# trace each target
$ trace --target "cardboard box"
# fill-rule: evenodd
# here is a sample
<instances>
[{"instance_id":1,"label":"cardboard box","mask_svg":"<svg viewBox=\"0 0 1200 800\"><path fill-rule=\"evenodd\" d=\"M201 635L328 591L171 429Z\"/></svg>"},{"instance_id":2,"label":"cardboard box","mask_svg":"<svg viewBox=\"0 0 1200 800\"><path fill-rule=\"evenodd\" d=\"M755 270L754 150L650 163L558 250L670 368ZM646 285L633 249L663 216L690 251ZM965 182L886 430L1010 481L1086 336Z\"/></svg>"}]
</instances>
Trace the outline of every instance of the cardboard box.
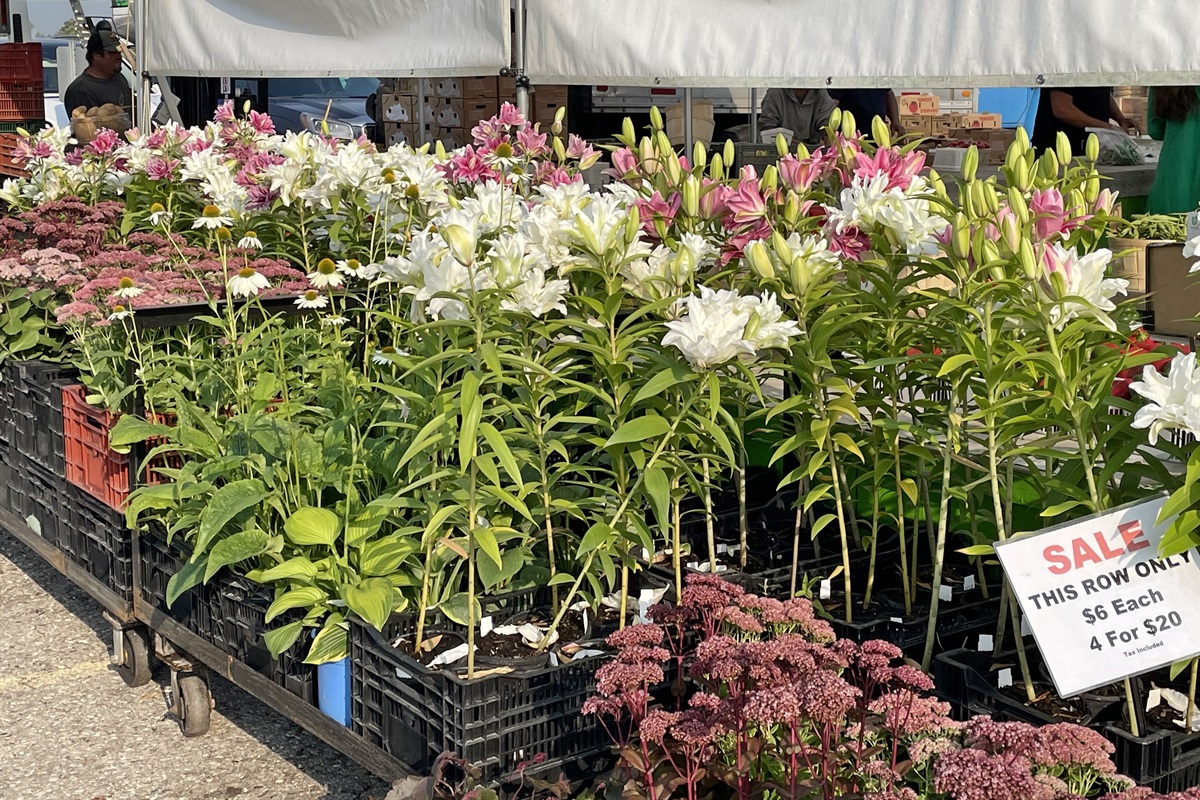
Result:
<instances>
[{"instance_id":1,"label":"cardboard box","mask_svg":"<svg viewBox=\"0 0 1200 800\"><path fill-rule=\"evenodd\" d=\"M464 101L460 98L436 97L428 97L427 102L428 113L426 120L428 124L442 128L464 128Z\"/></svg>"},{"instance_id":2,"label":"cardboard box","mask_svg":"<svg viewBox=\"0 0 1200 800\"><path fill-rule=\"evenodd\" d=\"M952 130L961 126L961 116L956 114L946 114L932 117L930 123L930 130L932 135L937 136L947 135Z\"/></svg>"},{"instance_id":3,"label":"cardboard box","mask_svg":"<svg viewBox=\"0 0 1200 800\"><path fill-rule=\"evenodd\" d=\"M993 113L986 113L982 114L971 114L962 116L962 127L970 129L989 129L1000 128L1002 124L1002 115Z\"/></svg>"},{"instance_id":4,"label":"cardboard box","mask_svg":"<svg viewBox=\"0 0 1200 800\"><path fill-rule=\"evenodd\" d=\"M430 137L431 141L441 142L444 148L448 150L462 147L470 141L470 137L464 129L435 126L430 130Z\"/></svg>"},{"instance_id":5,"label":"cardboard box","mask_svg":"<svg viewBox=\"0 0 1200 800\"><path fill-rule=\"evenodd\" d=\"M559 108L565 106L565 104L554 102L531 102L530 115L531 121L541 125L542 132L547 132L554 121ZM564 116L563 124L565 129L567 121Z\"/></svg>"},{"instance_id":6,"label":"cardboard box","mask_svg":"<svg viewBox=\"0 0 1200 800\"><path fill-rule=\"evenodd\" d=\"M1153 313L1153 332L1172 335L1191 336L1200 333L1200 320L1196 319L1200 311L1200 283L1189 272L1197 259L1183 258L1183 243L1169 242L1151 242L1145 249L1145 268L1150 307Z\"/></svg>"},{"instance_id":7,"label":"cardboard box","mask_svg":"<svg viewBox=\"0 0 1200 800\"><path fill-rule=\"evenodd\" d=\"M502 100L514 100L516 95L516 81L514 76L499 76L497 79L497 96Z\"/></svg>"},{"instance_id":8,"label":"cardboard box","mask_svg":"<svg viewBox=\"0 0 1200 800\"><path fill-rule=\"evenodd\" d=\"M901 114L916 115L938 115L940 111L940 100L937 95L918 93L905 93L898 98L899 107Z\"/></svg>"},{"instance_id":9,"label":"cardboard box","mask_svg":"<svg viewBox=\"0 0 1200 800\"><path fill-rule=\"evenodd\" d=\"M907 133L925 136L932 135L932 117L912 114L901 114L901 125Z\"/></svg>"},{"instance_id":10,"label":"cardboard box","mask_svg":"<svg viewBox=\"0 0 1200 800\"><path fill-rule=\"evenodd\" d=\"M1147 292L1147 251L1151 246L1174 243L1109 236L1108 247L1114 254L1110 267L1113 277L1128 280L1130 291Z\"/></svg>"},{"instance_id":11,"label":"cardboard box","mask_svg":"<svg viewBox=\"0 0 1200 800\"><path fill-rule=\"evenodd\" d=\"M462 127L469 132L475 128L480 122L491 118L498 113L499 105L497 97L471 102L464 100L462 120Z\"/></svg>"},{"instance_id":12,"label":"cardboard box","mask_svg":"<svg viewBox=\"0 0 1200 800\"><path fill-rule=\"evenodd\" d=\"M464 77L461 82L462 86L462 98L467 99L479 99L496 98L498 91L498 80L496 76Z\"/></svg>"},{"instance_id":13,"label":"cardboard box","mask_svg":"<svg viewBox=\"0 0 1200 800\"><path fill-rule=\"evenodd\" d=\"M384 122L401 123L415 123L417 99L415 96L386 93L381 96L382 117Z\"/></svg>"},{"instance_id":14,"label":"cardboard box","mask_svg":"<svg viewBox=\"0 0 1200 800\"><path fill-rule=\"evenodd\" d=\"M422 126L411 123L389 123L384 123L384 140L388 147L395 146L406 143L414 147L420 146L423 142L425 132Z\"/></svg>"},{"instance_id":15,"label":"cardboard box","mask_svg":"<svg viewBox=\"0 0 1200 800\"><path fill-rule=\"evenodd\" d=\"M456 98L461 99L463 96L463 79L447 77L438 79L430 79L428 82L428 95L446 98Z\"/></svg>"},{"instance_id":16,"label":"cardboard box","mask_svg":"<svg viewBox=\"0 0 1200 800\"><path fill-rule=\"evenodd\" d=\"M564 107L568 101L568 87L565 85L540 85L534 87L533 97L538 103L545 104L553 103Z\"/></svg>"}]
</instances>

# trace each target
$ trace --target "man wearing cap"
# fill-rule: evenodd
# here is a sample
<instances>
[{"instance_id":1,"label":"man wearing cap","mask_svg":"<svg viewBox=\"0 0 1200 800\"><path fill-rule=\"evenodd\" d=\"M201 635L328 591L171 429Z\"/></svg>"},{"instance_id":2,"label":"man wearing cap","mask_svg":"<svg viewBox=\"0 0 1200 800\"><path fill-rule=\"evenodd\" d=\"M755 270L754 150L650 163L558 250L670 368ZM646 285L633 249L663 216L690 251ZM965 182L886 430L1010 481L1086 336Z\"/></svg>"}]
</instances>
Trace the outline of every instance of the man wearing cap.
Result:
<instances>
[{"instance_id":1,"label":"man wearing cap","mask_svg":"<svg viewBox=\"0 0 1200 800\"><path fill-rule=\"evenodd\" d=\"M88 65L84 72L69 85L64 95L64 104L68 114L81 106L87 109L113 104L120 106L130 114L132 105L130 86L121 73L122 62L119 38L110 30L96 30L87 42L86 55Z\"/></svg>"}]
</instances>

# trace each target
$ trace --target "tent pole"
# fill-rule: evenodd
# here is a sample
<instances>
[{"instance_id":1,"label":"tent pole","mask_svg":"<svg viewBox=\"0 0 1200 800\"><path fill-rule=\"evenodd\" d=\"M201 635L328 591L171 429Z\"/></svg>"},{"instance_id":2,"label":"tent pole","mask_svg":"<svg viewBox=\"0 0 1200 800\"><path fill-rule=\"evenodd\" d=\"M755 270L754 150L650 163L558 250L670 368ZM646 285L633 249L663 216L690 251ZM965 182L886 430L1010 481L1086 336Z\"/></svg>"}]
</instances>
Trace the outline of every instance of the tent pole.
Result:
<instances>
[{"instance_id":1,"label":"tent pole","mask_svg":"<svg viewBox=\"0 0 1200 800\"><path fill-rule=\"evenodd\" d=\"M139 131L148 132L151 124L151 79L146 66L146 40L148 27L146 17L149 12L149 0L135 0L132 11L136 14L135 21L135 57L139 89L136 106L137 111L135 123Z\"/></svg>"},{"instance_id":2,"label":"tent pole","mask_svg":"<svg viewBox=\"0 0 1200 800\"><path fill-rule=\"evenodd\" d=\"M529 95L529 83L525 76L525 33L526 25L525 12L525 0L514 0L514 7L515 20L513 45L515 62L516 80L517 107L522 116L528 119L530 110Z\"/></svg>"},{"instance_id":3,"label":"tent pole","mask_svg":"<svg viewBox=\"0 0 1200 800\"><path fill-rule=\"evenodd\" d=\"M759 139L759 120L758 97L758 89L753 87L750 91L750 139L751 143L757 143Z\"/></svg>"},{"instance_id":4,"label":"tent pole","mask_svg":"<svg viewBox=\"0 0 1200 800\"><path fill-rule=\"evenodd\" d=\"M693 118L692 89L689 87L684 89L684 152L690 157L691 152L693 145Z\"/></svg>"}]
</instances>

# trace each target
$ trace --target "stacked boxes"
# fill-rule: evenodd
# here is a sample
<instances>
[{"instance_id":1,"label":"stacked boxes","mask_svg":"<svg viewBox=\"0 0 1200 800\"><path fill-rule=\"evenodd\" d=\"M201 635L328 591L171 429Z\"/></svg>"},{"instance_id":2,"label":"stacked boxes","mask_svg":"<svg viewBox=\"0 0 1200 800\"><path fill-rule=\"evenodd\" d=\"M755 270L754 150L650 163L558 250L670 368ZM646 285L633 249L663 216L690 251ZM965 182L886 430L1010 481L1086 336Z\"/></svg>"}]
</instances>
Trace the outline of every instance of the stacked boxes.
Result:
<instances>
[{"instance_id":1,"label":"stacked boxes","mask_svg":"<svg viewBox=\"0 0 1200 800\"><path fill-rule=\"evenodd\" d=\"M440 141L447 150L469 144L472 139L471 131L479 123L496 115L504 102L516 103L516 85L513 77L477 76L428 79L399 79L385 82L381 96L381 111L384 127L384 141L389 145L407 142L415 146L428 142ZM555 112L567 102L567 86L540 86L532 88L530 118L545 129L553 123Z\"/></svg>"},{"instance_id":2,"label":"stacked boxes","mask_svg":"<svg viewBox=\"0 0 1200 800\"><path fill-rule=\"evenodd\" d=\"M1125 115L1135 122L1141 131L1146 131L1148 127L1148 87L1136 87L1124 86L1115 88L1114 93L1120 108Z\"/></svg>"},{"instance_id":3,"label":"stacked boxes","mask_svg":"<svg viewBox=\"0 0 1200 800\"><path fill-rule=\"evenodd\" d=\"M901 125L907 132L928 137L946 137L955 138L952 132L963 129L982 130L1000 129L1002 122L1002 115L991 113L965 114L942 114L938 113L928 114L912 114L904 113L907 106L902 106Z\"/></svg>"}]
</instances>

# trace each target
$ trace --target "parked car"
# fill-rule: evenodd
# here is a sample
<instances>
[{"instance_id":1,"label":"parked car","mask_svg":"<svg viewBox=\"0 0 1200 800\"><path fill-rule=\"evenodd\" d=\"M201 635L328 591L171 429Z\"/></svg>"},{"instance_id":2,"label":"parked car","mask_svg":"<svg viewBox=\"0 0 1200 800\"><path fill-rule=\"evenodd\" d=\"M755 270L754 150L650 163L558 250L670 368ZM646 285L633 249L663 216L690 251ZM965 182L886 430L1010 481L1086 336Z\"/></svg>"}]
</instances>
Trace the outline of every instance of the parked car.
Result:
<instances>
[{"instance_id":1,"label":"parked car","mask_svg":"<svg viewBox=\"0 0 1200 800\"><path fill-rule=\"evenodd\" d=\"M323 133L323 125L327 126L329 135L340 139L355 139L362 135L373 138L374 121L366 112L366 100L378 89L379 81L373 78L273 78L268 81L268 112L279 132L308 130L314 133Z\"/></svg>"}]
</instances>

